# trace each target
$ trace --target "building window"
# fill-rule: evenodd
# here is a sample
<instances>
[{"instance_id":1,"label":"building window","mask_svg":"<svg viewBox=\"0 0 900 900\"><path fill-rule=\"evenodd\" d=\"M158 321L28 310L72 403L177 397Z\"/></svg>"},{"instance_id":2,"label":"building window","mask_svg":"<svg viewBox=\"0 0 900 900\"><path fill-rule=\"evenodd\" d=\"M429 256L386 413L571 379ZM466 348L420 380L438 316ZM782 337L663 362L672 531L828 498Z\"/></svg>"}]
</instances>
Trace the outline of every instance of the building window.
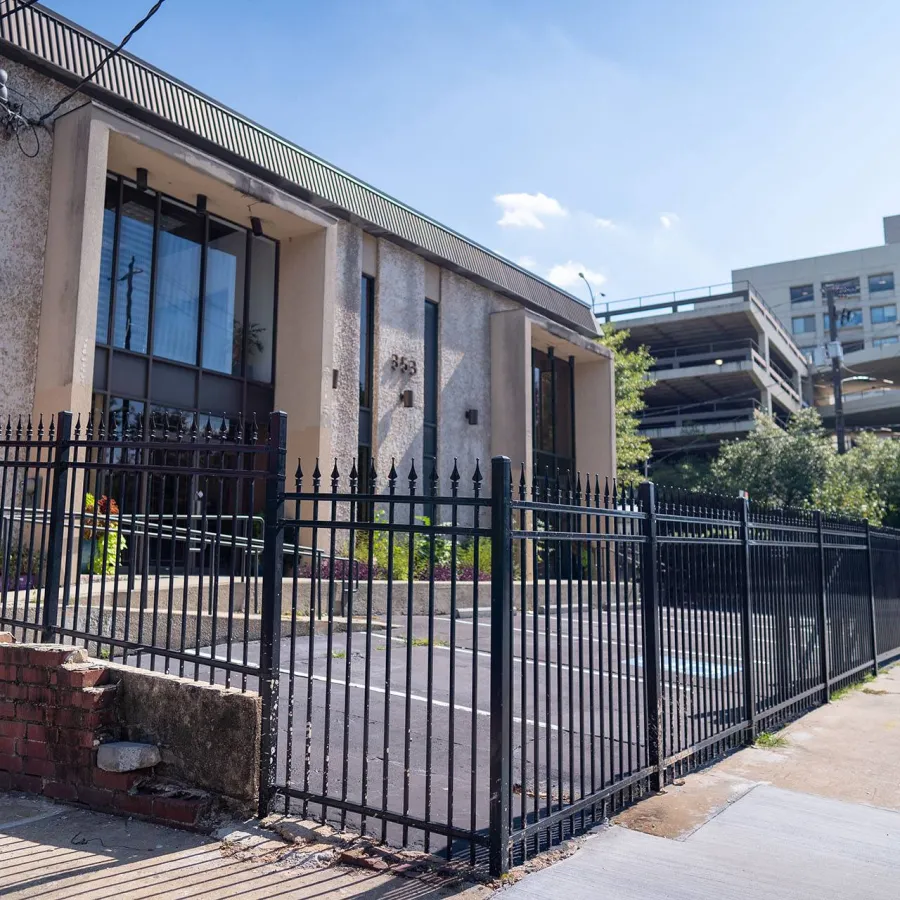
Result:
<instances>
[{"instance_id":1,"label":"building window","mask_svg":"<svg viewBox=\"0 0 900 900\"><path fill-rule=\"evenodd\" d=\"M865 341L863 340L844 342L842 345L845 353L850 353L864 350L865 346Z\"/></svg>"},{"instance_id":2,"label":"building window","mask_svg":"<svg viewBox=\"0 0 900 900\"><path fill-rule=\"evenodd\" d=\"M790 287L790 299L792 304L814 300L814 287L811 283L806 285L796 286Z\"/></svg>"},{"instance_id":3,"label":"building window","mask_svg":"<svg viewBox=\"0 0 900 900\"><path fill-rule=\"evenodd\" d=\"M110 172L107 182L103 222L94 379L95 405L108 417L127 407L131 418L139 410L145 430L158 422L153 418L159 410L173 410L189 419L213 410L231 417L256 415L261 424L272 409L279 244L267 237L254 237L250 230L200 212L185 203L152 190L139 190L136 184Z\"/></svg>"},{"instance_id":4,"label":"building window","mask_svg":"<svg viewBox=\"0 0 900 900\"><path fill-rule=\"evenodd\" d=\"M894 277L893 273L884 273L886 274L872 275L868 276L868 287L869 293L885 292L894 290Z\"/></svg>"},{"instance_id":5,"label":"building window","mask_svg":"<svg viewBox=\"0 0 900 900\"><path fill-rule=\"evenodd\" d=\"M369 475L372 459L372 417L374 386L375 278L363 274L361 283L359 366L359 413L358 436L358 457L359 489L362 494L370 492ZM370 521L372 512L369 503L360 506L359 515L363 521Z\"/></svg>"},{"instance_id":6,"label":"building window","mask_svg":"<svg viewBox=\"0 0 900 900\"><path fill-rule=\"evenodd\" d=\"M883 305L871 307L871 320L872 324L880 324L892 322L896 322L897 318L897 311L896 304Z\"/></svg>"},{"instance_id":7,"label":"building window","mask_svg":"<svg viewBox=\"0 0 900 900\"><path fill-rule=\"evenodd\" d=\"M858 308L854 309L843 309L838 312L837 327L839 328L862 326L863 320L862 310ZM826 312L823 317L824 328L827 333L830 328L830 316Z\"/></svg>"},{"instance_id":8,"label":"building window","mask_svg":"<svg viewBox=\"0 0 900 900\"><path fill-rule=\"evenodd\" d=\"M552 349L545 353L536 349L532 349L533 391L533 462L536 475L548 478L551 483L555 483L558 476L562 478L560 485L565 490L568 474L574 478L575 466L574 378L573 374L574 362L571 358L567 361L556 358Z\"/></svg>"},{"instance_id":9,"label":"building window","mask_svg":"<svg viewBox=\"0 0 900 900\"><path fill-rule=\"evenodd\" d=\"M842 279L821 283L821 290L823 298L826 298L829 290L831 290L836 298L857 295L860 293L860 280L858 276L852 278Z\"/></svg>"},{"instance_id":10,"label":"building window","mask_svg":"<svg viewBox=\"0 0 900 900\"><path fill-rule=\"evenodd\" d=\"M796 335L808 333L814 333L816 328L815 319L814 315L792 317L792 333Z\"/></svg>"},{"instance_id":11,"label":"building window","mask_svg":"<svg viewBox=\"0 0 900 900\"><path fill-rule=\"evenodd\" d=\"M437 429L439 382L439 307L435 302L425 299L424 370L423 458L424 456L423 478L429 479L437 463Z\"/></svg>"},{"instance_id":12,"label":"building window","mask_svg":"<svg viewBox=\"0 0 900 900\"><path fill-rule=\"evenodd\" d=\"M873 341L873 347L878 348L888 345L896 344L900 341L900 337L895 335L881 338L875 338Z\"/></svg>"}]
</instances>

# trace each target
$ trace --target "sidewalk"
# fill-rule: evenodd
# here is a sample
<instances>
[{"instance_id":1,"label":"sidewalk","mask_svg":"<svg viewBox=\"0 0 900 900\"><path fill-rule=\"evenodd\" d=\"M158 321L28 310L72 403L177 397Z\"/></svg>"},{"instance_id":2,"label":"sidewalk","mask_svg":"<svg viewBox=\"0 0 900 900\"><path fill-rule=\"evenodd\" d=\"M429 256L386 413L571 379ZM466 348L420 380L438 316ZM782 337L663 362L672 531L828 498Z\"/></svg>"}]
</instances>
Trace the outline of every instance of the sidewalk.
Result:
<instances>
[{"instance_id":1,"label":"sidewalk","mask_svg":"<svg viewBox=\"0 0 900 900\"><path fill-rule=\"evenodd\" d=\"M681 900L725 897L750 900L771 896L786 900L854 898L896 900L900 875L900 666L795 722L777 734L785 743L770 749L748 748L632 807L591 838L571 858L522 879L503 895L511 900L602 897L606 900Z\"/></svg>"},{"instance_id":2,"label":"sidewalk","mask_svg":"<svg viewBox=\"0 0 900 900\"><path fill-rule=\"evenodd\" d=\"M485 887L431 882L426 878L406 877L336 864L302 845L286 843L273 834L241 823L222 830L213 838L51 803L45 799L18 794L0 794L0 895L6 900L114 900L270 900L292 900L328 896L369 900L481 900L491 892Z\"/></svg>"}]
</instances>

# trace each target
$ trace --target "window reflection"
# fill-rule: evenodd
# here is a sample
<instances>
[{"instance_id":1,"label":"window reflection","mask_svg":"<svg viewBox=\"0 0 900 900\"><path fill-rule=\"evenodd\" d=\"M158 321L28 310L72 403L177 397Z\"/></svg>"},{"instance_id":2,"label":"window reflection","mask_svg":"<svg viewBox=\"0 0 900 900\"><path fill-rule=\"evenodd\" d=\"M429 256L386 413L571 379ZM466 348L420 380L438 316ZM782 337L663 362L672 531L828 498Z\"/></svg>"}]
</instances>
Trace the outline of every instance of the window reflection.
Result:
<instances>
[{"instance_id":1,"label":"window reflection","mask_svg":"<svg viewBox=\"0 0 900 900\"><path fill-rule=\"evenodd\" d=\"M203 347L203 367L220 372L240 375L242 370L243 348L244 286L246 265L247 233L210 218L205 293Z\"/></svg>"},{"instance_id":2,"label":"window reflection","mask_svg":"<svg viewBox=\"0 0 900 900\"><path fill-rule=\"evenodd\" d=\"M248 305L248 321L245 328L244 345L246 356L246 375L249 380L269 383L272 379L274 320L274 302L276 287L276 244L267 238L253 236L252 243L250 278L250 293Z\"/></svg>"},{"instance_id":3,"label":"window reflection","mask_svg":"<svg viewBox=\"0 0 900 900\"><path fill-rule=\"evenodd\" d=\"M146 354L148 350L150 297L155 199L127 185L123 189L123 199L120 227L118 259L115 290L115 327L114 346Z\"/></svg>"},{"instance_id":4,"label":"window reflection","mask_svg":"<svg viewBox=\"0 0 900 900\"><path fill-rule=\"evenodd\" d=\"M196 365L198 337L200 273L204 226L202 218L195 213L164 201L161 214L155 291L154 355Z\"/></svg>"},{"instance_id":5,"label":"window reflection","mask_svg":"<svg viewBox=\"0 0 900 900\"><path fill-rule=\"evenodd\" d=\"M101 252L96 339L97 343L108 344L109 319L112 296L112 276L116 214L118 199L118 181L108 179L107 183L103 219L103 231Z\"/></svg>"}]
</instances>

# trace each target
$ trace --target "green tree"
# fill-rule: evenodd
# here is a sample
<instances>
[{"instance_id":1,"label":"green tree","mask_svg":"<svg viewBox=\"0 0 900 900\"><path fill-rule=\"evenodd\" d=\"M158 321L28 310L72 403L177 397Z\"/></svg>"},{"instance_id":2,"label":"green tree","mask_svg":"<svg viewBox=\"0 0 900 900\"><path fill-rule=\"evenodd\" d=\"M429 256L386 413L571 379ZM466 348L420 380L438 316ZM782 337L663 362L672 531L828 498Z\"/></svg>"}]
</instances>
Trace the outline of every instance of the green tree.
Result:
<instances>
[{"instance_id":1,"label":"green tree","mask_svg":"<svg viewBox=\"0 0 900 900\"><path fill-rule=\"evenodd\" d=\"M650 473L650 480L659 485L693 491L702 491L710 484L710 470L711 462L708 458L690 455L686 455L676 460L663 460L651 464Z\"/></svg>"},{"instance_id":2,"label":"green tree","mask_svg":"<svg viewBox=\"0 0 900 900\"><path fill-rule=\"evenodd\" d=\"M639 433L640 414L646 406L644 392L654 382L649 372L654 360L647 347L643 346L633 349L628 346L629 332L607 323L601 326L600 342L613 352L614 361L617 471L618 478L626 482L638 481L642 477L644 464L651 454L651 443Z\"/></svg>"},{"instance_id":3,"label":"green tree","mask_svg":"<svg viewBox=\"0 0 900 900\"><path fill-rule=\"evenodd\" d=\"M827 512L838 513L852 512L865 517L875 524L879 523L896 527L900 524L900 444L893 440L883 440L870 433L855 436L853 447L843 456L835 454L830 462L828 476L813 499L813 504Z\"/></svg>"},{"instance_id":4,"label":"green tree","mask_svg":"<svg viewBox=\"0 0 900 900\"><path fill-rule=\"evenodd\" d=\"M833 468L834 446L823 428L819 414L809 407L792 415L786 428L782 429L769 414L756 414L756 426L746 438L722 443L711 467L710 476L713 488L732 495L746 489L752 499L770 502L778 506L808 507Z\"/></svg>"}]
</instances>

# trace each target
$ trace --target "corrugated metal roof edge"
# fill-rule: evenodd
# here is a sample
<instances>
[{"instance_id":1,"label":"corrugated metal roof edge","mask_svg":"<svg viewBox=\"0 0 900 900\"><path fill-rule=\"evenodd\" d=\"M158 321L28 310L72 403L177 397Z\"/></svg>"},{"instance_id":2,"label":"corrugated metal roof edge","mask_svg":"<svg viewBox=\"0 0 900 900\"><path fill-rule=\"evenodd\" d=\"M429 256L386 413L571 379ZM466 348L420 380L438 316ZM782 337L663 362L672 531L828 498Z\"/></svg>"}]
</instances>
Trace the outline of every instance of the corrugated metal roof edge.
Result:
<instances>
[{"instance_id":1,"label":"corrugated metal roof edge","mask_svg":"<svg viewBox=\"0 0 900 900\"><path fill-rule=\"evenodd\" d=\"M334 202L315 194L296 182L184 127L120 94L93 83L83 86L82 92L227 161L254 174L286 191L396 243L461 275L589 336L597 336L596 323L588 305L580 299L385 193L358 179L136 56L123 51L118 55L144 68L292 150L312 160L353 185L373 194L380 200L461 242L508 270L513 279L523 278L549 299L574 304L580 319L570 318L555 309L476 272L365 219L355 212L335 206ZM70 86L77 84L80 79L69 70L0 36L0 44L7 56ZM40 4L21 10L21 14L39 13L108 48L113 46L110 42Z\"/></svg>"}]
</instances>

